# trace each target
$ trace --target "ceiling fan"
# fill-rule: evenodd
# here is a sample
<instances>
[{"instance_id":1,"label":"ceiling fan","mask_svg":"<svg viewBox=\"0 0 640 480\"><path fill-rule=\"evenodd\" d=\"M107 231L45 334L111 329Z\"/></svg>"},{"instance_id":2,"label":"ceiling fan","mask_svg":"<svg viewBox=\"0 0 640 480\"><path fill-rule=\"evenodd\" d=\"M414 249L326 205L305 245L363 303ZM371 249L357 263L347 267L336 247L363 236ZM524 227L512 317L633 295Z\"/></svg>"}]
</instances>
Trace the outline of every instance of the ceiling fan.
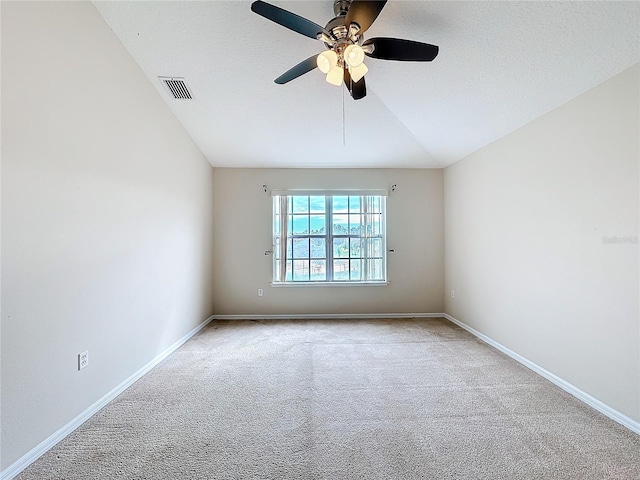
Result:
<instances>
[{"instance_id":1,"label":"ceiling fan","mask_svg":"<svg viewBox=\"0 0 640 480\"><path fill-rule=\"evenodd\" d=\"M290 69L275 80L276 84L284 84L318 67L325 74L328 82L337 86L344 83L350 94L356 100L363 98L366 94L365 75L368 69L363 62L365 56L385 60L408 61L431 61L438 55L439 46L409 40L380 37L365 40L363 34L369 29L384 7L387 1L349 0L335 0L333 8L336 17L329 21L324 28L313 22L293 13L260 0L252 3L251 8L253 12L294 31L311 38L320 40L324 43L326 50L303 61Z\"/></svg>"}]
</instances>

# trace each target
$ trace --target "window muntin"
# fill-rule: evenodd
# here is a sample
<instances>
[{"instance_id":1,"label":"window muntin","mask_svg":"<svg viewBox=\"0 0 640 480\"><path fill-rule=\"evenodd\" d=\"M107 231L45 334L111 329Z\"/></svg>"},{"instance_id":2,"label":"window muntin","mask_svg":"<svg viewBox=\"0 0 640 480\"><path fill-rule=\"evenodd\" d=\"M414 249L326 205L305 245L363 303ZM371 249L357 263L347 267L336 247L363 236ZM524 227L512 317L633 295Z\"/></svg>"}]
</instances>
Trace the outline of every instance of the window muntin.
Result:
<instances>
[{"instance_id":1,"label":"window muntin","mask_svg":"<svg viewBox=\"0 0 640 480\"><path fill-rule=\"evenodd\" d=\"M292 194L273 196L273 216L274 258L273 283L321 283L330 282L367 283L386 283L385 215L386 197L382 195L343 194L339 195Z\"/></svg>"}]
</instances>

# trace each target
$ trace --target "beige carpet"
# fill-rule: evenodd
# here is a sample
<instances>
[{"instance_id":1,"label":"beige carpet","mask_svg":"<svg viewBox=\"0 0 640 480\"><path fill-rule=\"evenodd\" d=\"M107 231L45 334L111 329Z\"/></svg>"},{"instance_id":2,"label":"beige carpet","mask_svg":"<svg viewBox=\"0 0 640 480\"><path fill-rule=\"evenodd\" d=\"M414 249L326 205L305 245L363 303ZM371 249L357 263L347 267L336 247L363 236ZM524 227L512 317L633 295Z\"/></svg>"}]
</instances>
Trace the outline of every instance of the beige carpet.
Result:
<instances>
[{"instance_id":1,"label":"beige carpet","mask_svg":"<svg viewBox=\"0 0 640 480\"><path fill-rule=\"evenodd\" d=\"M22 479L379 479L640 479L640 437L596 412L532 372L442 318L413 320L241 321L216 321L18 476Z\"/></svg>"}]
</instances>

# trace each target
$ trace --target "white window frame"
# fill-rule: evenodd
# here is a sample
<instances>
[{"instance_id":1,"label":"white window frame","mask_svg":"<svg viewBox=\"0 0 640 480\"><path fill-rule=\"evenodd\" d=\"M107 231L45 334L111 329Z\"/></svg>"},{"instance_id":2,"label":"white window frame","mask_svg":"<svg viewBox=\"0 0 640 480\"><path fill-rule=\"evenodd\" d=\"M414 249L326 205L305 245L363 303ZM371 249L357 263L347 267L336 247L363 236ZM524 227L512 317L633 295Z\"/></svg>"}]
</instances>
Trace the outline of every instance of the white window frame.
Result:
<instances>
[{"instance_id":1,"label":"white window frame","mask_svg":"<svg viewBox=\"0 0 640 480\"><path fill-rule=\"evenodd\" d=\"M385 190L273 190L271 194L273 198L272 226L273 238L273 265L272 286L359 286L375 286L388 285L387 268L386 221L386 200L389 193ZM293 271L290 279L286 280L287 250L287 242L279 242L280 238L293 239L297 238L323 238L325 242L325 257L318 260L325 260L326 280L312 280L310 275L308 280L294 280ZM308 232L300 235L287 231L289 210L289 203L292 196L325 196L325 213L314 213L308 210L307 215L325 215L325 232L321 235ZM333 258L333 239L338 238L345 238L351 241L354 237L359 238L361 243L361 264L360 279L354 280L346 279L334 279L334 260L349 260L348 265L356 259L350 255L346 258ZM333 198L338 196L360 197L360 235L346 234L333 234ZM373 214L380 217L380 231L367 236L367 225ZM380 211L369 213L368 209L372 202L371 197L379 197ZM373 260L381 260L381 274L371 278L373 270ZM379 255L374 256L372 239L380 240ZM313 260L310 241L309 250L309 269ZM277 226L276 219L278 214L282 220Z\"/></svg>"}]
</instances>

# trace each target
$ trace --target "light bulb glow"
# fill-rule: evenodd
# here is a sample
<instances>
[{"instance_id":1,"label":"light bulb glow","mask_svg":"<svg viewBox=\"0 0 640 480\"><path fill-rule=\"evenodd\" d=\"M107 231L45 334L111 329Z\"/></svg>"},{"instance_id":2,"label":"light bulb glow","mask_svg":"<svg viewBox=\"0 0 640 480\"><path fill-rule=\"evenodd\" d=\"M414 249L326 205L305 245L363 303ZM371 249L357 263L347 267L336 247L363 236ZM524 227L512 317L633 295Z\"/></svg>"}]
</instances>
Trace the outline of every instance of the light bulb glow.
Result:
<instances>
[{"instance_id":1,"label":"light bulb glow","mask_svg":"<svg viewBox=\"0 0 640 480\"><path fill-rule=\"evenodd\" d=\"M336 65L327 73L326 77L326 81L331 84L336 86L340 86L343 80L344 72L343 68Z\"/></svg>"},{"instance_id":2,"label":"light bulb glow","mask_svg":"<svg viewBox=\"0 0 640 480\"><path fill-rule=\"evenodd\" d=\"M368 71L368 69L364 63L361 63L361 64L355 67L349 67L349 72L354 83L355 82L356 83L361 80Z\"/></svg>"},{"instance_id":3,"label":"light bulb glow","mask_svg":"<svg viewBox=\"0 0 640 480\"><path fill-rule=\"evenodd\" d=\"M337 53L331 50L327 50L318 55L316 62L318 67L323 73L328 74L332 68L336 66L338 61Z\"/></svg>"},{"instance_id":4,"label":"light bulb glow","mask_svg":"<svg viewBox=\"0 0 640 480\"><path fill-rule=\"evenodd\" d=\"M344 56L345 60L349 67L357 67L362 64L365 54L363 49L358 45L348 45L344 51Z\"/></svg>"}]
</instances>

